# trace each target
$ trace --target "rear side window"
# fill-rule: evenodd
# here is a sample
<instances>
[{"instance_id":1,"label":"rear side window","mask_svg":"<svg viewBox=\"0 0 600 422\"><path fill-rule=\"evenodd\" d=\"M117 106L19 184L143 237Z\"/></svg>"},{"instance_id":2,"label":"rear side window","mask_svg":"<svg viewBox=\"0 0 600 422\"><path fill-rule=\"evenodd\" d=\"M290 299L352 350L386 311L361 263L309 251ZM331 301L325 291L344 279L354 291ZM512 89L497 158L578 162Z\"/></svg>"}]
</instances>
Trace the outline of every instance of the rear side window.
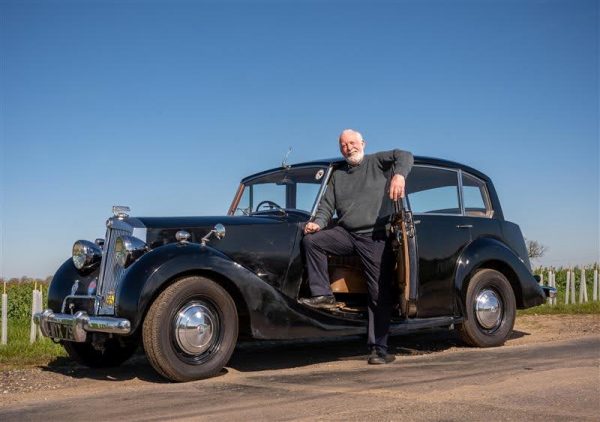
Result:
<instances>
[{"instance_id":1,"label":"rear side window","mask_svg":"<svg viewBox=\"0 0 600 422\"><path fill-rule=\"evenodd\" d=\"M448 214L461 214L459 198L458 175L458 171L427 167L422 167L414 166L407 179L407 194L411 209L415 213Z\"/></svg>"},{"instance_id":2,"label":"rear side window","mask_svg":"<svg viewBox=\"0 0 600 422\"><path fill-rule=\"evenodd\" d=\"M489 203L485 182L470 175L463 172L463 198L465 210L465 214L471 216L479 216L483 217L487 216L491 216L491 207Z\"/></svg>"}]
</instances>

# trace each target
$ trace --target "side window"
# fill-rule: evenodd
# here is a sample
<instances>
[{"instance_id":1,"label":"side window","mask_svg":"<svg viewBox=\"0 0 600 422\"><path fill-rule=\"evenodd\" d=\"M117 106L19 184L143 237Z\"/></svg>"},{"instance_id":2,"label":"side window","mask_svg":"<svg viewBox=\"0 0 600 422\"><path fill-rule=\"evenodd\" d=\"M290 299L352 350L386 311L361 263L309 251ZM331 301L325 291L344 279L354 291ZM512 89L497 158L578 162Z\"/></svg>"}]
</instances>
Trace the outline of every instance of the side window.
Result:
<instances>
[{"instance_id":1,"label":"side window","mask_svg":"<svg viewBox=\"0 0 600 422\"><path fill-rule=\"evenodd\" d=\"M262 183L260 184L256 184L246 187L234 213L234 215L249 215L254 212L258 211L257 206L263 201L268 201L273 202L282 207L285 207L286 201L286 190L284 185L278 185L270 183ZM261 208L262 211L269 209L268 205Z\"/></svg>"},{"instance_id":2,"label":"side window","mask_svg":"<svg viewBox=\"0 0 600 422\"><path fill-rule=\"evenodd\" d=\"M315 201L319 192L321 185L316 183L298 183L296 186L296 209L302 210L310 213L312 210Z\"/></svg>"},{"instance_id":3,"label":"side window","mask_svg":"<svg viewBox=\"0 0 600 422\"><path fill-rule=\"evenodd\" d=\"M491 217L491 208L489 204L486 186L484 182L463 172L463 198L466 215L473 216L479 216L483 217L487 216Z\"/></svg>"},{"instance_id":4,"label":"side window","mask_svg":"<svg viewBox=\"0 0 600 422\"><path fill-rule=\"evenodd\" d=\"M414 213L431 213L454 214L461 214L459 199L458 178L458 172L451 170L436 168L415 166L409 175L407 181L407 192L408 198L411 208Z\"/></svg>"}]
</instances>

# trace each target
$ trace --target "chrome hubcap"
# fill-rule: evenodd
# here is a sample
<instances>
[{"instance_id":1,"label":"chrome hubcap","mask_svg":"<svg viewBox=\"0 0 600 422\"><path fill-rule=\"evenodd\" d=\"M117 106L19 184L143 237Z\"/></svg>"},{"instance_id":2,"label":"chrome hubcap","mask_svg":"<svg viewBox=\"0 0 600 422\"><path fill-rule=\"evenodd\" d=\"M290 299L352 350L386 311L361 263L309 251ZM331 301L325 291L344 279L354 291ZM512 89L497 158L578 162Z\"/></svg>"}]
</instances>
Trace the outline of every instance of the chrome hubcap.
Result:
<instances>
[{"instance_id":1,"label":"chrome hubcap","mask_svg":"<svg viewBox=\"0 0 600 422\"><path fill-rule=\"evenodd\" d=\"M496 328L500 325L502 318L502 302L500 297L494 290L484 289L478 293L475 303L475 313L478 323L485 329L490 330Z\"/></svg>"},{"instance_id":2,"label":"chrome hubcap","mask_svg":"<svg viewBox=\"0 0 600 422\"><path fill-rule=\"evenodd\" d=\"M219 321L217 315L212 308L202 301L196 301L187 304L175 315L175 337L178 347L185 353L191 355L198 355L207 351L211 346L218 335L219 329Z\"/></svg>"}]
</instances>

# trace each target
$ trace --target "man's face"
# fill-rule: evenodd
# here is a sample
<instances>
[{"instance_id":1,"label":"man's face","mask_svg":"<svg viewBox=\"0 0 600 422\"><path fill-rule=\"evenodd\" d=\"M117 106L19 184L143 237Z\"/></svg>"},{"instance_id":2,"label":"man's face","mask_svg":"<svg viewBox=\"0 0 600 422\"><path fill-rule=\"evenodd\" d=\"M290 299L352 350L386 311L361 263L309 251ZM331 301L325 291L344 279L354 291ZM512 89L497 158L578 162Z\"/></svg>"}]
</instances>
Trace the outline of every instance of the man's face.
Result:
<instances>
[{"instance_id":1,"label":"man's face","mask_svg":"<svg viewBox=\"0 0 600 422\"><path fill-rule=\"evenodd\" d=\"M341 136L339 143L340 143L340 149L341 153L348 163L352 165L356 165L360 163L364 156L364 141L361 140L356 136L352 134L345 134Z\"/></svg>"}]
</instances>

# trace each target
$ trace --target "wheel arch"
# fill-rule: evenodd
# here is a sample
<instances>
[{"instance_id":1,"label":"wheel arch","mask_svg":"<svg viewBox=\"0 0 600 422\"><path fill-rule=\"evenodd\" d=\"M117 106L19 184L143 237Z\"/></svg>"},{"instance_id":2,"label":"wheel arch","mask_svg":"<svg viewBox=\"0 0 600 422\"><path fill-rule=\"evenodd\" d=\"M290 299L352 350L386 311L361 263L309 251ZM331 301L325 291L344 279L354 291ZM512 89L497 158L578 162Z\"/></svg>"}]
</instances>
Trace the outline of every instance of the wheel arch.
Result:
<instances>
[{"instance_id":1,"label":"wheel arch","mask_svg":"<svg viewBox=\"0 0 600 422\"><path fill-rule=\"evenodd\" d=\"M248 310L248 306L241 292L234 282L224 275L214 271L206 269L188 269L172 276L168 279L155 290L142 312L140 322L145 319L149 309L152 304L161 293L170 286L180 280L185 278L197 276L208 278L224 288L234 301L238 315L238 324L239 334L245 337L250 337L251 333L250 314Z\"/></svg>"},{"instance_id":2,"label":"wheel arch","mask_svg":"<svg viewBox=\"0 0 600 422\"><path fill-rule=\"evenodd\" d=\"M479 238L469 244L462 252L457 262L454 283L457 313L465 316L465 299L469 282L475 273L482 269L492 269L498 271L508 279L513 291L518 310L541 304L544 300L544 294L527 267L509 247L499 240L494 238Z\"/></svg>"},{"instance_id":3,"label":"wheel arch","mask_svg":"<svg viewBox=\"0 0 600 422\"><path fill-rule=\"evenodd\" d=\"M132 333L137 332L146 316L150 306L163 291L177 281L190 276L201 276L209 278L224 288L234 301L238 313L240 332L245 335L251 333L250 311L247 302L238 284L247 280L247 274L239 274L242 281L234 279L236 272L240 273L245 270L236 264L227 257L215 249L194 244L182 245L178 243L164 246L145 255L128 270L123 279L119 284L117 291L116 315L126 318L131 322Z\"/></svg>"}]
</instances>

